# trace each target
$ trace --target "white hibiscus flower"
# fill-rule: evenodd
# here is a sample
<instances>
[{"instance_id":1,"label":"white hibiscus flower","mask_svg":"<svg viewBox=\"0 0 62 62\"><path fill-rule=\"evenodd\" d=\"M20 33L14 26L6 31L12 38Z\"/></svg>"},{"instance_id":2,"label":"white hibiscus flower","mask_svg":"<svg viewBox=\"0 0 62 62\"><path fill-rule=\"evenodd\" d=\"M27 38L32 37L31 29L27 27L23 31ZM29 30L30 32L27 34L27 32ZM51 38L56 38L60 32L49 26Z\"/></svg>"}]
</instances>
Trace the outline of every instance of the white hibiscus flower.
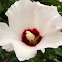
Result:
<instances>
[{"instance_id":1,"label":"white hibiscus flower","mask_svg":"<svg viewBox=\"0 0 62 62\"><path fill-rule=\"evenodd\" d=\"M32 2L29 0L21 0L16 2L8 9L9 10L5 13L8 17L9 21L9 26L4 23L0 22L0 46L2 46L2 48L9 52L10 51L14 50L17 58L18 58L18 60L22 61L27 60L34 57L36 55L37 51L38 50L42 50L40 51L45 52L45 48L51 47L52 48L56 48L60 45L62 45L62 32L60 32L60 29L62 29L62 18L60 14L58 13L57 8L56 6L50 6L41 4L38 2Z\"/></svg>"}]
</instances>

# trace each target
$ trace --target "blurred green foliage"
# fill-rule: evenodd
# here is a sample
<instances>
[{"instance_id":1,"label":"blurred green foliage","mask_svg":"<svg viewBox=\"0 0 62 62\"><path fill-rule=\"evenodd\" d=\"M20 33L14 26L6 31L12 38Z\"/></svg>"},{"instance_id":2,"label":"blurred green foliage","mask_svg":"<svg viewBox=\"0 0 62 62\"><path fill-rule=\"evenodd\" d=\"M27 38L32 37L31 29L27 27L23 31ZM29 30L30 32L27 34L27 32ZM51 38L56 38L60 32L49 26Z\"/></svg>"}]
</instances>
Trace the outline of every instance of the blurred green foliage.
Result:
<instances>
[{"instance_id":1,"label":"blurred green foliage","mask_svg":"<svg viewBox=\"0 0 62 62\"><path fill-rule=\"evenodd\" d=\"M41 51L38 51L36 56L35 57L30 59L27 61L22 61L25 62L62 62L62 46L59 47L55 49L51 48L47 48L45 52L46 53L42 53ZM6 15L5 17L5 13L12 4L16 1L18 0L0 0L0 22L4 22L8 24L8 19ZM0 62L19 62L16 57L14 51L8 52L7 52L0 47ZM43 4L48 5L52 5L57 6L58 10L58 11L62 16L62 3L57 0L36 0L34 1L38 1L42 3ZM31 0L33 1L35 0Z\"/></svg>"}]
</instances>

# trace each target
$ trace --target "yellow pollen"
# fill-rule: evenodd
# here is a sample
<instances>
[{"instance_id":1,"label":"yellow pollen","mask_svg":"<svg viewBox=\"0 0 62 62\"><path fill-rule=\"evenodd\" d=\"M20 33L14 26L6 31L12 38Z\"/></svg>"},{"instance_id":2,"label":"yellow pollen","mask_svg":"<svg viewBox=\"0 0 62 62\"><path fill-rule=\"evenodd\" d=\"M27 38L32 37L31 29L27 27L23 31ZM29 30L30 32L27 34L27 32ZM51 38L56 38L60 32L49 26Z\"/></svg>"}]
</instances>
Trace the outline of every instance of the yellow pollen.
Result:
<instances>
[{"instance_id":1,"label":"yellow pollen","mask_svg":"<svg viewBox=\"0 0 62 62\"><path fill-rule=\"evenodd\" d=\"M35 35L29 31L26 31L26 37L30 42L34 42L35 40Z\"/></svg>"}]
</instances>

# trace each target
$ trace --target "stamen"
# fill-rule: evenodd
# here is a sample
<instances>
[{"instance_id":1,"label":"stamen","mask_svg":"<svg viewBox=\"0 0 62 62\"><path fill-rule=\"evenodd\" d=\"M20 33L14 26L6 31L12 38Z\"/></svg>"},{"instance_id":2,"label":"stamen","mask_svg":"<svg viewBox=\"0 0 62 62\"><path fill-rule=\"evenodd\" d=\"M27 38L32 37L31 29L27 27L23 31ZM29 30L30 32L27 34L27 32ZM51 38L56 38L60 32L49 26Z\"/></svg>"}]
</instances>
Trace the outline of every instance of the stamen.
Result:
<instances>
[{"instance_id":1,"label":"stamen","mask_svg":"<svg viewBox=\"0 0 62 62\"><path fill-rule=\"evenodd\" d=\"M26 31L26 38L31 42L35 42L36 40L35 35L29 31Z\"/></svg>"}]
</instances>

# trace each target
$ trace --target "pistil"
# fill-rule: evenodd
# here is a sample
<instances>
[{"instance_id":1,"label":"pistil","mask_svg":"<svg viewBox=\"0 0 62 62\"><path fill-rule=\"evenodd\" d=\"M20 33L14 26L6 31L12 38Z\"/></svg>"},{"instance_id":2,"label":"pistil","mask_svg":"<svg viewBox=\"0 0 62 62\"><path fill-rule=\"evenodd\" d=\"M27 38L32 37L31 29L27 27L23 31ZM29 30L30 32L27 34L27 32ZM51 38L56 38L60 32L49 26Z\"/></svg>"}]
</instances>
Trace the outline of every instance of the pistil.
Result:
<instances>
[{"instance_id":1,"label":"pistil","mask_svg":"<svg viewBox=\"0 0 62 62\"><path fill-rule=\"evenodd\" d=\"M26 31L26 37L29 41L33 43L34 42L36 41L35 35L29 31Z\"/></svg>"}]
</instances>

